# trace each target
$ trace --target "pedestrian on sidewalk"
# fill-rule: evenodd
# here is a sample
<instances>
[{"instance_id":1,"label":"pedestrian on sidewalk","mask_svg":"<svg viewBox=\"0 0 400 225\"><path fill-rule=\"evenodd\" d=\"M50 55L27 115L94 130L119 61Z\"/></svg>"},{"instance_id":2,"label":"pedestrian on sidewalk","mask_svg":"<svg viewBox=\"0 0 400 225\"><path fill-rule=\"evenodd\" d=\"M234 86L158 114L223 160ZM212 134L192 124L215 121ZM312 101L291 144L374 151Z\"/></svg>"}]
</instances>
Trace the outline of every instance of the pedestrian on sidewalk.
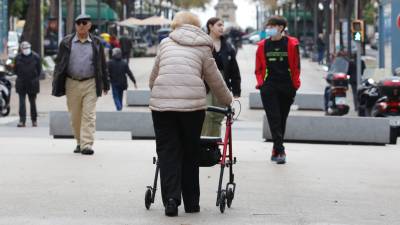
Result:
<instances>
[{"instance_id":1,"label":"pedestrian on sidewalk","mask_svg":"<svg viewBox=\"0 0 400 225\"><path fill-rule=\"evenodd\" d=\"M149 81L149 86L151 90L150 107L154 124L157 153L159 161L162 199L165 207L165 215L170 216L177 216L182 195L186 214L200 212L199 199L200 195L199 176L199 169L197 161L200 144L200 136L206 109L206 88L204 82L208 85L221 104L225 106L230 105L233 99L216 65L212 55L213 41L200 27L200 20L196 15L189 12L179 12L175 16L171 26L173 30L161 43Z\"/></svg>"},{"instance_id":2,"label":"pedestrian on sidewalk","mask_svg":"<svg viewBox=\"0 0 400 225\"><path fill-rule=\"evenodd\" d=\"M123 107L123 95L124 91L128 88L127 75L133 83L135 88L137 89L136 81L128 65L122 58L122 53L120 48L114 48L112 51L112 59L108 63L108 72L109 72L113 98L117 111L121 111Z\"/></svg>"},{"instance_id":3,"label":"pedestrian on sidewalk","mask_svg":"<svg viewBox=\"0 0 400 225\"><path fill-rule=\"evenodd\" d=\"M297 91L300 86L300 67L299 44L298 40L294 37L281 35L287 25L287 21L284 17L278 16L273 16L268 21L266 25L266 33L269 38L259 41L256 56L256 66L255 73L257 81L256 89L260 89L261 98L267 117L270 129L272 135L273 145L271 160L279 164L286 164L286 153L283 143L287 119L289 112Z\"/></svg>"},{"instance_id":4,"label":"pedestrian on sidewalk","mask_svg":"<svg viewBox=\"0 0 400 225\"><path fill-rule=\"evenodd\" d=\"M323 35L321 32L318 36L316 43L317 44L318 58L318 64L322 65L323 63L324 56L325 50L325 43L323 39Z\"/></svg>"},{"instance_id":5,"label":"pedestrian on sidewalk","mask_svg":"<svg viewBox=\"0 0 400 225\"><path fill-rule=\"evenodd\" d=\"M85 155L90 155L94 154L93 148L96 117L96 104L97 100L103 93L107 94L109 87L109 83L104 51L100 38L89 33L91 26L91 19L89 15L79 15L75 20L76 33L71 34L66 36L60 44L58 54L56 58L56 64L54 73L52 94L58 97L66 95L68 110L70 114L71 122L73 133L77 143L74 153L81 153Z\"/></svg>"},{"instance_id":6,"label":"pedestrian on sidewalk","mask_svg":"<svg viewBox=\"0 0 400 225\"><path fill-rule=\"evenodd\" d=\"M217 65L218 69L222 75L224 79L227 86L232 93L235 98L239 98L241 94L241 79L240 72L236 58L236 52L234 48L226 39L223 35L224 29L224 24L223 20L217 17L213 17L208 20L206 25L208 34L212 38L214 46L212 53ZM202 132L202 136L208 136L221 137L221 127L224 116L223 114L212 112L206 112L205 120L203 125ZM213 106L223 106L218 101L213 93L208 90L207 97L207 104Z\"/></svg>"},{"instance_id":7,"label":"pedestrian on sidewalk","mask_svg":"<svg viewBox=\"0 0 400 225\"><path fill-rule=\"evenodd\" d=\"M26 127L26 96L28 96L30 107L31 119L33 127L37 127L37 114L36 99L37 95L40 91L40 76L42 71L41 60L40 56L38 54L31 50L31 44L25 41L20 44L20 53L16 56L15 63L15 73L17 76L15 87L17 92L19 96L19 116L20 118L17 127Z\"/></svg>"},{"instance_id":8,"label":"pedestrian on sidewalk","mask_svg":"<svg viewBox=\"0 0 400 225\"><path fill-rule=\"evenodd\" d=\"M353 95L353 99L355 110L356 112L358 109L358 97L357 93L358 87L357 68L357 55L358 54L354 53L349 61L348 75L350 76L350 84L352 91ZM365 60L361 59L361 77L362 77L366 68Z\"/></svg>"}]
</instances>

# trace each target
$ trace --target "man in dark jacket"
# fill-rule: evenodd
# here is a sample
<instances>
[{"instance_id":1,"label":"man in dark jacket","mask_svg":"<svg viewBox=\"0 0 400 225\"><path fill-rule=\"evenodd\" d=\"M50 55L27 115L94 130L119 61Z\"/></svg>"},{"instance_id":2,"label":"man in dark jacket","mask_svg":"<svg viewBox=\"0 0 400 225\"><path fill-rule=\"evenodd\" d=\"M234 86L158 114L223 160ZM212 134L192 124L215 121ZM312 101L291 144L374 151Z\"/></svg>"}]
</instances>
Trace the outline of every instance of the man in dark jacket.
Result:
<instances>
[{"instance_id":1,"label":"man in dark jacket","mask_svg":"<svg viewBox=\"0 0 400 225\"><path fill-rule=\"evenodd\" d=\"M127 63L122 60L122 54L120 48L114 48L112 51L112 59L108 63L108 69L110 77L110 80L112 88L112 93L114 101L117 111L121 111L123 106L123 92L128 88L128 84L127 80L126 75L128 75L130 79L134 84L135 88L137 88L136 81Z\"/></svg>"},{"instance_id":2,"label":"man in dark jacket","mask_svg":"<svg viewBox=\"0 0 400 225\"><path fill-rule=\"evenodd\" d=\"M37 126L37 116L36 101L36 97L40 90L40 85L39 80L42 69L41 64L41 60L38 54L32 51L30 43L23 41L20 47L21 53L16 56L15 63L15 72L17 76L16 83L16 91L19 96L19 115L20 119L17 127L25 127L26 119L26 107L25 102L27 94L30 103L30 107L32 126L35 127Z\"/></svg>"},{"instance_id":3,"label":"man in dark jacket","mask_svg":"<svg viewBox=\"0 0 400 225\"><path fill-rule=\"evenodd\" d=\"M296 38L288 36L282 34L287 25L287 21L284 17L278 16L273 16L268 21L266 27L266 33L269 38L263 40L258 43L258 47L256 55L256 69L255 71L257 82L256 88L260 90L261 99L265 110L273 141L273 147L271 156L271 160L279 164L286 164L286 153L283 144L287 118L297 90L300 86L300 68L299 43Z\"/></svg>"},{"instance_id":4,"label":"man in dark jacket","mask_svg":"<svg viewBox=\"0 0 400 225\"><path fill-rule=\"evenodd\" d=\"M357 91L358 87L357 72L357 55L355 54L354 53L349 61L348 75L350 76L350 85L352 89L353 94L353 98L355 110L356 111L358 110L358 106ZM361 59L361 77L362 77L366 68L366 64L365 64L364 60Z\"/></svg>"},{"instance_id":5,"label":"man in dark jacket","mask_svg":"<svg viewBox=\"0 0 400 225\"><path fill-rule=\"evenodd\" d=\"M94 140L97 98L101 96L102 92L106 95L109 89L109 83L105 59L104 50L100 38L90 34L91 22L90 16L86 15L79 15L75 20L76 33L66 36L60 44L54 73L52 94L58 97L66 94L68 110L70 114L73 132L78 144L73 153L80 153L91 156L94 152L92 148Z\"/></svg>"}]
</instances>

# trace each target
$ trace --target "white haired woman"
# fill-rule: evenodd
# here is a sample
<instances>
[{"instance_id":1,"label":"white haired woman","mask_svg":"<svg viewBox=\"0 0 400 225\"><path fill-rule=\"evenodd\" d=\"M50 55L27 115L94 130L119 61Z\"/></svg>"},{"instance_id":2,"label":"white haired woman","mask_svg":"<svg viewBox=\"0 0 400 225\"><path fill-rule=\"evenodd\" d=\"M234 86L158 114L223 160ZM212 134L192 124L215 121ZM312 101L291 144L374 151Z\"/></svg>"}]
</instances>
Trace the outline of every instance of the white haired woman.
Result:
<instances>
[{"instance_id":1,"label":"white haired woman","mask_svg":"<svg viewBox=\"0 0 400 225\"><path fill-rule=\"evenodd\" d=\"M173 30L169 36L163 40L159 47L159 51L150 77L149 85L151 90L150 107L153 119L160 170L162 199L165 207L165 215L170 216L177 216L182 194L186 214L200 212L199 199L200 195L199 178L199 170L197 159L201 131L207 105L206 100L206 88L204 82L208 85L221 104L227 106L231 104L233 98L224 81L217 67L212 54L213 41L205 32L200 29L200 22L197 16L189 12L180 12L175 15L172 25Z\"/></svg>"}]
</instances>

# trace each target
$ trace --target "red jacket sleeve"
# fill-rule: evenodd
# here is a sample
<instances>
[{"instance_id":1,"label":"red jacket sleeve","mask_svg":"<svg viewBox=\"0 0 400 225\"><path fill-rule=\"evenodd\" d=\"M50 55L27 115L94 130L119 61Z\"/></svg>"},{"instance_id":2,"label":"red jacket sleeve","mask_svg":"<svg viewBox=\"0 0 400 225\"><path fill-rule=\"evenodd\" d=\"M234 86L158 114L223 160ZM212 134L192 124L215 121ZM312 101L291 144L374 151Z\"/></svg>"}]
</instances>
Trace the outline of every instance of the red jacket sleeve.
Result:
<instances>
[{"instance_id":1,"label":"red jacket sleeve","mask_svg":"<svg viewBox=\"0 0 400 225\"><path fill-rule=\"evenodd\" d=\"M264 45L261 43L259 43L256 53L255 72L257 83L256 87L257 89L260 88L264 81L266 67L265 62L264 49Z\"/></svg>"}]
</instances>

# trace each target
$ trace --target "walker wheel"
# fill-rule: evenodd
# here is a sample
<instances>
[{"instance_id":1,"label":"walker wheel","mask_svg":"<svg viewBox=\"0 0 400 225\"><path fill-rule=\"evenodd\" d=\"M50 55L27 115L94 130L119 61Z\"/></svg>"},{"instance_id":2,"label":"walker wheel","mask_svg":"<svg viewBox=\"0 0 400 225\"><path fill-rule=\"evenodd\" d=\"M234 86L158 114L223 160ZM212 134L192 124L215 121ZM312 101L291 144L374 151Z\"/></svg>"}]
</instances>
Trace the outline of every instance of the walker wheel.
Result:
<instances>
[{"instance_id":1,"label":"walker wheel","mask_svg":"<svg viewBox=\"0 0 400 225\"><path fill-rule=\"evenodd\" d=\"M147 210L149 210L152 202L151 195L152 197L152 192L150 188L148 188L145 193L145 206Z\"/></svg>"},{"instance_id":2,"label":"walker wheel","mask_svg":"<svg viewBox=\"0 0 400 225\"><path fill-rule=\"evenodd\" d=\"M230 208L234 197L233 189L231 188L229 188L226 194L227 201L227 205L229 209Z\"/></svg>"},{"instance_id":3,"label":"walker wheel","mask_svg":"<svg viewBox=\"0 0 400 225\"><path fill-rule=\"evenodd\" d=\"M222 213L224 213L226 205L226 194L224 190L222 191L221 192L219 203L220 211Z\"/></svg>"}]
</instances>

